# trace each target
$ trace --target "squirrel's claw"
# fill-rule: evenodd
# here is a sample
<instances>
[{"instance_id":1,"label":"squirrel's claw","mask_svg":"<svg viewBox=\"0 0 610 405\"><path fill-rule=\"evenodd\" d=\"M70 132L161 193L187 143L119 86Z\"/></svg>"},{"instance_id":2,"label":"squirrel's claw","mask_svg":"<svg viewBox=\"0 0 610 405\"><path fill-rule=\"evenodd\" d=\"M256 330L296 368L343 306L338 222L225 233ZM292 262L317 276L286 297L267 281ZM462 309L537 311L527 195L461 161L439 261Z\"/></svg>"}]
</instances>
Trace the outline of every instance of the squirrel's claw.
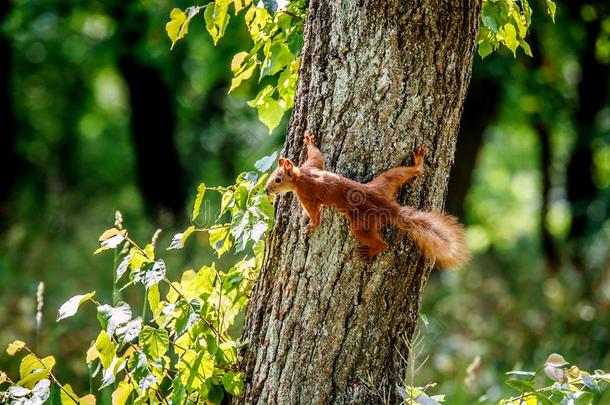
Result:
<instances>
[{"instance_id":1,"label":"squirrel's claw","mask_svg":"<svg viewBox=\"0 0 610 405\"><path fill-rule=\"evenodd\" d=\"M419 146L414 153L414 159L416 167L418 165L419 165L423 164L426 148L424 145Z\"/></svg>"},{"instance_id":2,"label":"squirrel's claw","mask_svg":"<svg viewBox=\"0 0 610 405\"><path fill-rule=\"evenodd\" d=\"M372 251L369 247L364 246L356 249L356 252L361 259L366 260L371 260L375 257L377 253Z\"/></svg>"}]
</instances>

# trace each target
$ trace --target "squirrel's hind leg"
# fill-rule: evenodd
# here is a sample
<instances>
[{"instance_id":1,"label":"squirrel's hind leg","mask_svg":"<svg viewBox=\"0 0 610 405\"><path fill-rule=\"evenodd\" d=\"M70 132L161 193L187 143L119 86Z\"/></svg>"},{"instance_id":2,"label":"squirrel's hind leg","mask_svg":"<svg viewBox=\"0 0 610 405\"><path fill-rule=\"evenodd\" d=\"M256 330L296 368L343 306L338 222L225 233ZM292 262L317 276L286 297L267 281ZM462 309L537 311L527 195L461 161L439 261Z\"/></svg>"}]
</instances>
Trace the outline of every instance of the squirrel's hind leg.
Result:
<instances>
[{"instance_id":1,"label":"squirrel's hind leg","mask_svg":"<svg viewBox=\"0 0 610 405\"><path fill-rule=\"evenodd\" d=\"M424 147L419 147L414 154L414 166L406 167L399 167L388 170L382 173L367 184L371 186L376 190L389 198L394 198L395 195L399 187L414 177L420 176L423 172L423 160L425 151Z\"/></svg>"},{"instance_id":2,"label":"squirrel's hind leg","mask_svg":"<svg viewBox=\"0 0 610 405\"><path fill-rule=\"evenodd\" d=\"M356 249L361 256L371 258L384 251L389 245L382 239L378 229L376 228L366 229L362 227L352 225L351 229L356 239L366 246Z\"/></svg>"}]
</instances>

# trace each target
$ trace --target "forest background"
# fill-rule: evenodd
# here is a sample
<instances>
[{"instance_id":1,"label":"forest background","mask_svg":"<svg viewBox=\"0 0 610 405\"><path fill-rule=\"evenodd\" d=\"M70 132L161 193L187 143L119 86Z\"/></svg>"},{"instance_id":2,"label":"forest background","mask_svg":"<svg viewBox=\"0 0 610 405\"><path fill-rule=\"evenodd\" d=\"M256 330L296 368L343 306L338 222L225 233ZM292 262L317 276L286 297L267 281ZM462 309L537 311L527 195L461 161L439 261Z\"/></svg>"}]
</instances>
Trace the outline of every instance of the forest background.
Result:
<instances>
[{"instance_id":1,"label":"forest background","mask_svg":"<svg viewBox=\"0 0 610 405\"><path fill-rule=\"evenodd\" d=\"M114 223L114 209L120 210L132 234L149 235L162 228L158 246L168 246L173 235L186 227L198 183L216 185L231 184L239 172L250 170L258 159L282 148L289 114L270 135L248 103L260 90L256 80L249 80L229 95L231 58L251 39L243 24L230 20L223 39L215 47L206 31L192 26L188 39L175 45L172 51L164 28L171 8L192 5L165 1L93 1L85 3L76 0L20 1L0 4L0 163L3 172L0 193L0 344L19 338L32 342L34 350L63 359L55 374L77 387L88 387L88 373L82 359L97 330L94 308L83 309L84 315L56 325L56 310L69 296L94 289L107 302L113 291L112 255L93 257L99 233ZM434 272L424 296L420 362L429 357L417 375L420 385L435 380L439 391L456 401L484 396L493 400L508 389L503 383L506 370L540 368L549 353L556 352L585 369L610 368L610 110L608 95L610 52L610 8L604 1L559 1L555 21L536 13L528 38L534 57L502 49L484 58L476 56L445 209L463 219L474 259L462 272ZM182 254L165 254L170 273L206 260L214 254L205 237L194 235L201 243L188 244ZM41 325L36 325L38 283L45 282ZM18 367L9 356L1 355L0 370ZM217 209L212 201L203 211L212 216ZM128 291L137 302L140 291Z\"/></svg>"}]
</instances>

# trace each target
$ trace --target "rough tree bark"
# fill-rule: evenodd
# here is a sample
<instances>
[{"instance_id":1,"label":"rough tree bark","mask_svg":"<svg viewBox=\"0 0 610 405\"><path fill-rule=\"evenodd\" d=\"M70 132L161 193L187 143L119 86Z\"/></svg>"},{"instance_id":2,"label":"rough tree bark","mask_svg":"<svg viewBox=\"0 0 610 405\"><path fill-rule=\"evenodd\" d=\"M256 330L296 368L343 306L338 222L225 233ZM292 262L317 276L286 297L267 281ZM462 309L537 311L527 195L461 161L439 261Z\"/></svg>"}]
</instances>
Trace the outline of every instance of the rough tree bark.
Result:
<instances>
[{"instance_id":1,"label":"rough tree bark","mask_svg":"<svg viewBox=\"0 0 610 405\"><path fill-rule=\"evenodd\" d=\"M398 201L425 209L442 208L453 157L462 107L469 81L480 10L480 0L444 1L440 0L330 1L312 0L305 32L305 43L295 106L284 153L302 163L304 157L303 134L308 128L316 134L329 169L356 180L367 181L383 170L412 163L412 153L417 145L426 144L425 174L413 182L401 193ZM238 403L380 403L382 395L393 396L402 365L400 354L407 357L408 351L402 339L410 339L417 323L420 298L431 268L405 235L393 229L385 229L384 236L391 247L371 262L360 259L354 250L357 245L342 217L325 208L320 228L309 237L304 226L308 220L294 197L279 198L276 206L277 222L269 240L264 265L249 306L243 337L250 343L243 352L246 388Z\"/></svg>"}]
</instances>

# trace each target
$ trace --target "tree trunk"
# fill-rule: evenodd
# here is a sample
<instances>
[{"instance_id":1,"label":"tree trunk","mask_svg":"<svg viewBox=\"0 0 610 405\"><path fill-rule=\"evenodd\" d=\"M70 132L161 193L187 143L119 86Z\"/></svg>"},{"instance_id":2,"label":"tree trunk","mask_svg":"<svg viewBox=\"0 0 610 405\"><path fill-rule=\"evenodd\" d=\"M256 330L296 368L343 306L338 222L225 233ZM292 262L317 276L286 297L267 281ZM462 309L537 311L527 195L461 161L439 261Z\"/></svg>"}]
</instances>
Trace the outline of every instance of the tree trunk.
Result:
<instances>
[{"instance_id":1,"label":"tree trunk","mask_svg":"<svg viewBox=\"0 0 610 405\"><path fill-rule=\"evenodd\" d=\"M306 129L313 131L326 158L327 169L359 181L367 181L386 169L412 163L412 153L418 145L426 144L425 173L399 195L399 202L425 209L442 208L453 157L462 107L469 81L480 10L480 0L442 1L387 0L382 2L345 0L329 2L312 0L305 32L305 43L295 105L284 154L300 162L304 159L303 135ZM420 298L432 265L424 260L405 234L387 228L383 234L391 247L372 261L361 260L354 249L357 245L342 216L328 209L324 211L320 228L310 237L305 230L306 217L293 195L278 199L276 225L269 239L264 265L249 305L243 337L250 343L243 351L246 388L239 403L338 403L387 402L394 396L395 384L402 374L401 356L409 356L402 337L410 340L417 324Z\"/></svg>"},{"instance_id":2,"label":"tree trunk","mask_svg":"<svg viewBox=\"0 0 610 405\"><path fill-rule=\"evenodd\" d=\"M451 170L450 181L448 187L446 206L446 211L458 217L462 217L465 212L465 200L472 183L474 170L479 152L483 144L483 135L495 116L500 102L501 89L497 79L491 77L483 76L478 79L474 78L470 86L464 105L456 150L455 162Z\"/></svg>"},{"instance_id":3,"label":"tree trunk","mask_svg":"<svg viewBox=\"0 0 610 405\"><path fill-rule=\"evenodd\" d=\"M171 213L171 217L162 214L159 219L163 222L172 222L182 213L186 197L185 176L175 143L176 114L171 90L158 69L138 52L146 31L145 26L150 17L143 10L127 7L123 1L109 2L110 13L116 21L120 21L117 37L120 42L118 61L118 67L123 76L129 91L129 103L131 107L131 117L130 124L136 158L139 187L149 215Z\"/></svg>"}]
</instances>

